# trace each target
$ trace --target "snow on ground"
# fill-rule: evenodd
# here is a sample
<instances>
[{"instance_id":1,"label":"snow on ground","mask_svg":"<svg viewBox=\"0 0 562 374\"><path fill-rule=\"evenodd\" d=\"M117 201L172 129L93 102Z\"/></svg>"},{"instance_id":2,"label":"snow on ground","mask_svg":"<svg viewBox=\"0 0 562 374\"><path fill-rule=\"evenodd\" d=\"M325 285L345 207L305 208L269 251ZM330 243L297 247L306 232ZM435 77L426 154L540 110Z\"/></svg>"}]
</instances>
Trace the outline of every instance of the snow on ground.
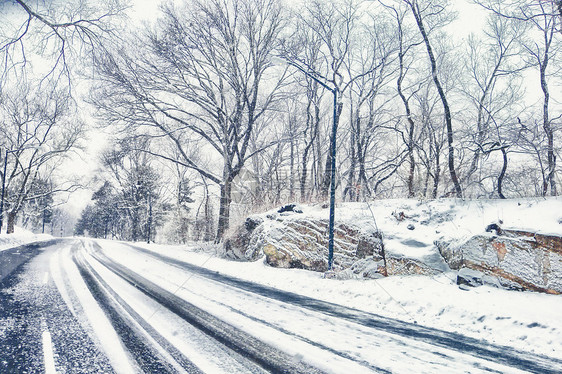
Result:
<instances>
[{"instance_id":1,"label":"snow on ground","mask_svg":"<svg viewBox=\"0 0 562 374\"><path fill-rule=\"evenodd\" d=\"M415 372L428 373L470 370L474 372L485 372L475 368L488 368L497 372L520 373L519 369L509 368L497 363L490 363L480 358L421 342L413 342L406 336L400 336L381 330L374 333L371 328L327 315L256 295L187 273L182 269L148 256L122 243L98 241L106 255L118 263L122 264L175 295L202 309L210 312L229 324L238 328L274 347L278 347L295 360L303 360L321 370L331 373L361 373L386 371L393 372L412 372L411 364L421 365ZM189 334L179 330L176 323L165 323L170 317L166 311L161 315L162 309L140 300L134 300L131 304L155 329L165 336L181 336L182 341L194 342ZM111 286L120 294L125 294L121 285L111 280ZM239 372L218 365L213 372ZM323 344L328 349L321 349L308 341ZM208 344L196 344L197 349L207 349ZM330 352L341 352L345 357L335 355ZM215 354L203 357L214 358ZM126 297L129 304L130 298Z\"/></svg>"},{"instance_id":2,"label":"snow on ground","mask_svg":"<svg viewBox=\"0 0 562 374\"><path fill-rule=\"evenodd\" d=\"M35 234L25 229L16 226L14 234L7 234L3 231L0 235L0 251L12 248L28 243L45 240L52 239L52 236L47 234ZM5 230L5 226L1 229Z\"/></svg>"},{"instance_id":3,"label":"snow on ground","mask_svg":"<svg viewBox=\"0 0 562 374\"><path fill-rule=\"evenodd\" d=\"M72 259L71 246L67 245L61 250L60 257L62 268L58 271L67 275L73 293L77 298L84 312L84 316L87 320L99 342L99 346L104 347L104 350L114 369L119 373L134 373L139 371L134 368L133 360L129 357L109 319L93 296L89 290L87 285L81 275L78 268ZM64 285L59 290L62 296L65 292L68 296L68 291ZM58 288L60 285L56 283Z\"/></svg>"},{"instance_id":4,"label":"snow on ground","mask_svg":"<svg viewBox=\"0 0 562 374\"><path fill-rule=\"evenodd\" d=\"M322 279L322 274L303 270L270 268L262 260L252 263L228 261L214 255L221 250L208 246L202 249L200 244L177 246L137 243L144 247L171 257L239 278L382 315L462 334L494 343L562 359L562 296L504 290L486 286L463 291L456 286L456 274L449 271L434 277L416 276L397 276L376 280L351 279L347 280ZM436 251L434 241L439 240L460 244L476 234L483 233L488 223L501 223L502 228L521 229L562 236L562 198L537 199L463 201L457 200L442 200L427 202L412 200L386 200L369 203L340 204L336 213L336 220L356 223L363 227L377 227L384 232L386 250L414 257L434 256ZM321 218L327 216L327 209L304 206L304 213ZM405 219L399 222L393 215L404 211ZM408 230L408 224L414 224L415 230Z\"/></svg>"}]
</instances>

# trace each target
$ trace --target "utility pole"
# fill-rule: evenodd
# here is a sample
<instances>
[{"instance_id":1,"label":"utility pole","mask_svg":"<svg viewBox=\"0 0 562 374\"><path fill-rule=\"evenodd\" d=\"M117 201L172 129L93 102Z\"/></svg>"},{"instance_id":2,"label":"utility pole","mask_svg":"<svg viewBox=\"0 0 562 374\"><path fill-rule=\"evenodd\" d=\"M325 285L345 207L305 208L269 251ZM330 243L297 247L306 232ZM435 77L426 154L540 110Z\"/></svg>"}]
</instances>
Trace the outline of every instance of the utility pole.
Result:
<instances>
[{"instance_id":1,"label":"utility pole","mask_svg":"<svg viewBox=\"0 0 562 374\"><path fill-rule=\"evenodd\" d=\"M307 76L315 81L333 94L333 118L331 138L331 163L330 192L329 234L328 253L328 271L331 271L333 266L334 238L335 212L335 208L336 172L336 145L338 109L338 89L335 84L332 88L313 74L294 62L282 58L283 62L296 68Z\"/></svg>"},{"instance_id":2,"label":"utility pole","mask_svg":"<svg viewBox=\"0 0 562 374\"><path fill-rule=\"evenodd\" d=\"M7 164L7 159L9 152L8 148L7 150L6 148L5 153L3 170L2 179L2 187L0 207L0 234L2 229L3 223L3 217L5 189L6 178Z\"/></svg>"},{"instance_id":3,"label":"utility pole","mask_svg":"<svg viewBox=\"0 0 562 374\"><path fill-rule=\"evenodd\" d=\"M147 243L150 244L151 238L152 217L152 196L150 191L148 191L148 200L149 208L147 234Z\"/></svg>"}]
</instances>

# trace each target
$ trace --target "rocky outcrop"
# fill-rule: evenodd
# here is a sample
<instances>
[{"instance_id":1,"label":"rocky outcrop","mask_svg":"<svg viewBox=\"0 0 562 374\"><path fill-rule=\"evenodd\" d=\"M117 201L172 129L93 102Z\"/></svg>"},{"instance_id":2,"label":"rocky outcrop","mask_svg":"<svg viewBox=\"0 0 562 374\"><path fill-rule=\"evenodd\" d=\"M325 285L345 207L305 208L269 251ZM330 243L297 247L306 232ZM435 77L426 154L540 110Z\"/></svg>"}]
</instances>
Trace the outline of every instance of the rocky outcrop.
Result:
<instances>
[{"instance_id":1,"label":"rocky outcrop","mask_svg":"<svg viewBox=\"0 0 562 374\"><path fill-rule=\"evenodd\" d=\"M395 210L382 220L386 236L383 243L382 235L371 220L356 206L351 206L352 211L343 210L336 221L333 271L328 276L341 279L358 278L377 278L394 275L433 275L444 272L456 271L458 285L462 288L490 285L511 289L535 291L562 295L562 238L558 235L547 235L539 233L504 229L502 221L481 227L481 233L460 244L458 232L447 232L443 224L454 219L455 211L451 205L449 210L439 206L438 212L401 211ZM244 261L254 261L261 258L272 267L295 268L324 272L328 269L328 228L327 211L317 207L301 207L295 204L290 204L259 215L251 216L225 240L224 247L227 257ZM478 232L479 227L469 226L465 232ZM557 227L548 226L550 231L559 232Z\"/></svg>"},{"instance_id":2,"label":"rocky outcrop","mask_svg":"<svg viewBox=\"0 0 562 374\"><path fill-rule=\"evenodd\" d=\"M265 256L266 263L273 267L288 268L296 268L323 272L328 270L328 220L312 218L301 214L300 209L282 209L276 213L260 216L250 216L225 242L224 246L227 257L235 260L253 261ZM416 259L385 253L381 234L377 230L358 227L349 223L340 223L335 226L334 235L334 249L333 270L339 275L335 276L340 279L359 278L376 278L392 275L431 275L437 273L436 270Z\"/></svg>"},{"instance_id":3,"label":"rocky outcrop","mask_svg":"<svg viewBox=\"0 0 562 374\"><path fill-rule=\"evenodd\" d=\"M511 289L528 290L553 294L562 294L562 238L558 236L541 234L523 231L503 229L496 231L502 235L476 235L459 247L444 246L438 246L443 257L452 269L460 270L458 282L470 285L487 284L497 282L502 286ZM471 272L464 270L469 268Z\"/></svg>"},{"instance_id":4,"label":"rocky outcrop","mask_svg":"<svg viewBox=\"0 0 562 374\"><path fill-rule=\"evenodd\" d=\"M246 219L245 223L237 228L233 234L226 238L224 244L225 256L230 259L248 261L255 261L264 255L260 251L251 251L256 246L251 246L250 243L252 239L252 235L256 228L262 224L264 220L258 216L251 216Z\"/></svg>"},{"instance_id":5,"label":"rocky outcrop","mask_svg":"<svg viewBox=\"0 0 562 374\"><path fill-rule=\"evenodd\" d=\"M266 257L266 262L272 266L284 268L298 268L316 271L328 271L328 221L308 218L299 218L297 219L278 219L262 226L254 232L255 238L250 244L252 252L262 250ZM383 258L381 236L377 233L366 233L348 224L337 224L334 231L334 250L333 269L337 271L349 268L357 260L369 257L379 260Z\"/></svg>"},{"instance_id":6,"label":"rocky outcrop","mask_svg":"<svg viewBox=\"0 0 562 374\"><path fill-rule=\"evenodd\" d=\"M275 213L261 216L251 216L226 239L224 245L226 257L237 260L253 261L265 256L265 261L271 266L283 268L297 268L323 272L328 270L328 220L305 217L298 206L285 206ZM340 223L335 226L334 235L334 248L333 269L339 271L349 268L359 260L368 258L370 262L383 260L383 250L381 236L378 232L369 232L349 224Z\"/></svg>"}]
</instances>

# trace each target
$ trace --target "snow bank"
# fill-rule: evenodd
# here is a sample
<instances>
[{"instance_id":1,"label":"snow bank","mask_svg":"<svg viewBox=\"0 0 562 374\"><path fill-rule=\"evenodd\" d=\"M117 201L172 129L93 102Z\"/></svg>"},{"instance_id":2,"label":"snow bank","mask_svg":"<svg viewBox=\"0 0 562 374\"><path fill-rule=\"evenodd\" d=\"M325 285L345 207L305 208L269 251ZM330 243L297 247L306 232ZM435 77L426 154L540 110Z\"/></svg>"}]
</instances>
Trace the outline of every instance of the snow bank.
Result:
<instances>
[{"instance_id":1,"label":"snow bank","mask_svg":"<svg viewBox=\"0 0 562 374\"><path fill-rule=\"evenodd\" d=\"M52 239L52 236L47 234L35 234L25 229L16 226L14 234L8 234L4 233L0 234L0 251L12 248L25 244L40 241Z\"/></svg>"}]
</instances>

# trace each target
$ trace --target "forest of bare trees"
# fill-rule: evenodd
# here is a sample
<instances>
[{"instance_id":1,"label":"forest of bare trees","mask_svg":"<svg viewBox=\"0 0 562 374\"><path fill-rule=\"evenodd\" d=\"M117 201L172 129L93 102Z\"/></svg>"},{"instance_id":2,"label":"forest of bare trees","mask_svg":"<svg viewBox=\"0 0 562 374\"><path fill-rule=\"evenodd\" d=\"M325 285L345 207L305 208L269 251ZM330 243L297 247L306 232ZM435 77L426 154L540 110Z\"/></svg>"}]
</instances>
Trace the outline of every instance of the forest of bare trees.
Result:
<instances>
[{"instance_id":1,"label":"forest of bare trees","mask_svg":"<svg viewBox=\"0 0 562 374\"><path fill-rule=\"evenodd\" d=\"M57 106L63 95L74 95L59 88L73 85L71 55L83 53L90 87L85 99L94 109L97 124L115 133L114 147L101 155L97 192L87 214L97 218L103 203L118 210L95 224L83 216L81 232L97 230L98 237L127 232L129 240L152 239L153 226L165 227L176 242L192 238L221 241L233 217L285 202L325 202L332 180L332 148L335 144L335 187L339 201L363 201L380 198L501 198L558 195L560 188L562 53L562 2L557 0L468 0L485 18L483 30L469 35L459 29L457 8L452 0L314 0L288 4L278 0L184 0L164 3L155 22L133 29L123 15L124 7L116 2L102 11L74 15L69 6L45 9L16 0L27 15L16 36L1 44L4 83L21 73L28 53L44 52L49 66L41 72L41 86L55 81L49 95L38 98L32 88L1 89L1 120L8 139L21 130L14 116L34 101L39 114L27 111L30 123L53 124L57 139L73 139L56 145L64 152L74 148L81 126L67 126L64 118L73 105ZM38 171L26 172L24 161L30 166L48 147L36 141L32 147L23 144L21 161L9 164L20 180ZM8 169L10 208L22 205L14 196L31 196L19 191ZM0 144L16 160L16 140L0 140ZM33 43L25 40L33 31L39 36Z\"/></svg>"}]
</instances>

